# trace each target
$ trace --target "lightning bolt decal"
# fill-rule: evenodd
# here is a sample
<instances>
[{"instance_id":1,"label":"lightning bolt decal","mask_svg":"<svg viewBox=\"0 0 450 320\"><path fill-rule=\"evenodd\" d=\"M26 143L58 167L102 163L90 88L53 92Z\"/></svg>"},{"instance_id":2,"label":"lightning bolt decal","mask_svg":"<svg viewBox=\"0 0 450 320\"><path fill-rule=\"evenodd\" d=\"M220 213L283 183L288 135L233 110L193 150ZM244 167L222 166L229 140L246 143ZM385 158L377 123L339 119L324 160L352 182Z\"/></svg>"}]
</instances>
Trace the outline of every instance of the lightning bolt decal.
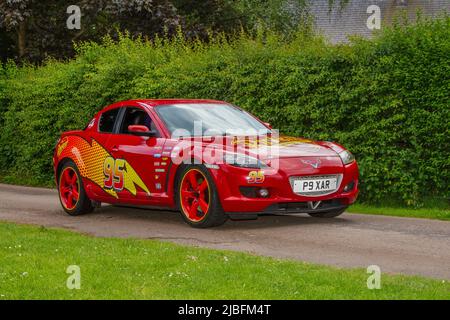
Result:
<instances>
[{"instance_id":1,"label":"lightning bolt decal","mask_svg":"<svg viewBox=\"0 0 450 320\"><path fill-rule=\"evenodd\" d=\"M63 140L67 147L61 148L59 159L70 158L75 162L82 177L89 179L113 197L118 198L117 192L126 189L135 197L137 193L136 185L150 195L150 191L131 165L125 159L116 159L101 145L97 141L93 139L91 144L83 138L76 136L71 136ZM111 185L107 185L106 181L109 176L111 179ZM119 161L124 164L121 167L114 164ZM119 184L123 187L117 188L114 187L115 184ZM107 162L112 160L112 163Z\"/></svg>"}]
</instances>

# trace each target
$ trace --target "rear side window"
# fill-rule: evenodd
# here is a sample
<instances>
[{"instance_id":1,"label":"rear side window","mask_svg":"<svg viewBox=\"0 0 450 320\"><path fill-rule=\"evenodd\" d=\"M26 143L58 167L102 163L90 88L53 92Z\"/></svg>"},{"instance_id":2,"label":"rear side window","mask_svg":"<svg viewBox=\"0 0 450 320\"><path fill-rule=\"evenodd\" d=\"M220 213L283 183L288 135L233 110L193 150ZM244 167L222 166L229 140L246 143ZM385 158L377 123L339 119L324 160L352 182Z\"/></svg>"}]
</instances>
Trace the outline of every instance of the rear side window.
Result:
<instances>
[{"instance_id":1,"label":"rear side window","mask_svg":"<svg viewBox=\"0 0 450 320\"><path fill-rule=\"evenodd\" d=\"M117 108L103 113L100 118L99 125L99 131L101 132L108 133L112 133L114 128L115 121L116 121L119 109L120 108Z\"/></svg>"}]
</instances>

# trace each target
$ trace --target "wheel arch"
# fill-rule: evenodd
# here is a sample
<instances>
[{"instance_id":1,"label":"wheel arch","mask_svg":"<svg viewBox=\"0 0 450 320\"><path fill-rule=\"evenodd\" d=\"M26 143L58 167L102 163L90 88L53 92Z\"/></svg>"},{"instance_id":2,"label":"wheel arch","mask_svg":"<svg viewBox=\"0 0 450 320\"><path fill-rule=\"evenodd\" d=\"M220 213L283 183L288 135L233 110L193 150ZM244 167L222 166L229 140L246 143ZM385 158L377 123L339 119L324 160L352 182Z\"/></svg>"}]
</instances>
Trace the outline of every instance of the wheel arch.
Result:
<instances>
[{"instance_id":1,"label":"wheel arch","mask_svg":"<svg viewBox=\"0 0 450 320\"><path fill-rule=\"evenodd\" d=\"M71 161L74 162L71 158L67 157L63 158L58 162L58 164L56 170L56 182L58 186L59 184L59 176L62 169L65 164Z\"/></svg>"},{"instance_id":2,"label":"wheel arch","mask_svg":"<svg viewBox=\"0 0 450 320\"><path fill-rule=\"evenodd\" d=\"M176 194L180 178L180 176L183 170L183 169L188 165L184 163L180 163L176 168L173 178L172 182L171 191L172 192L174 197L176 196Z\"/></svg>"}]
</instances>

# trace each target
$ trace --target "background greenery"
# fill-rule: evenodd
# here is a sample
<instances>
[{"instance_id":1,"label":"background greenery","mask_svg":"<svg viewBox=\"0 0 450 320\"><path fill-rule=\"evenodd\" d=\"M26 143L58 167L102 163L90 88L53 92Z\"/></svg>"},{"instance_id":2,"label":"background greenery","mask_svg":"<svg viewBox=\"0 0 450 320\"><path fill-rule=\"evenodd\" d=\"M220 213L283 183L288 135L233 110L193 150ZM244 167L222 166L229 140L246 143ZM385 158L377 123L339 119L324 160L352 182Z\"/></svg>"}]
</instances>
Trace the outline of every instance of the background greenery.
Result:
<instances>
[{"instance_id":1,"label":"background greenery","mask_svg":"<svg viewBox=\"0 0 450 320\"><path fill-rule=\"evenodd\" d=\"M332 45L308 33L299 32L288 38L260 30L255 37L242 33L232 38L217 34L205 42L189 40L180 32L169 40L156 37L152 42L120 35L117 42L105 37L102 44L86 43L76 46L77 58L66 63L50 60L40 67L28 65L17 67L11 62L2 65L0 72L0 177L3 181L52 185L52 150L60 132L70 129L83 128L95 112L108 104L121 99L175 97L220 99L234 103L248 110L287 134L337 141L350 149L357 156L361 173L361 200L367 203L393 201L418 206L431 199L448 205L450 168L450 98L450 17L445 17L433 21L423 20L413 25L398 24L386 29L372 40L354 39L350 44Z\"/></svg>"}]
</instances>

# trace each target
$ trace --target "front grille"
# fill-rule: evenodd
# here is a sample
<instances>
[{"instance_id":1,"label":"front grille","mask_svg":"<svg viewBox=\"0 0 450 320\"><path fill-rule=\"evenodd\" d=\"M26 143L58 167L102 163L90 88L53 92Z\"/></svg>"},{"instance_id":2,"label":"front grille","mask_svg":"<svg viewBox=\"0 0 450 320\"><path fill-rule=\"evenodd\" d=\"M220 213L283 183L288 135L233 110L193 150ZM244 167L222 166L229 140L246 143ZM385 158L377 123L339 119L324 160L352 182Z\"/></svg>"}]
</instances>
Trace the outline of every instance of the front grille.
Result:
<instances>
[{"instance_id":1,"label":"front grille","mask_svg":"<svg viewBox=\"0 0 450 320\"><path fill-rule=\"evenodd\" d=\"M269 213L297 213L306 212L325 211L338 208L344 206L344 205L341 199L333 199L321 201L319 205L315 209L311 209L307 202L293 202L277 203L270 206L265 209L264 212Z\"/></svg>"}]
</instances>

